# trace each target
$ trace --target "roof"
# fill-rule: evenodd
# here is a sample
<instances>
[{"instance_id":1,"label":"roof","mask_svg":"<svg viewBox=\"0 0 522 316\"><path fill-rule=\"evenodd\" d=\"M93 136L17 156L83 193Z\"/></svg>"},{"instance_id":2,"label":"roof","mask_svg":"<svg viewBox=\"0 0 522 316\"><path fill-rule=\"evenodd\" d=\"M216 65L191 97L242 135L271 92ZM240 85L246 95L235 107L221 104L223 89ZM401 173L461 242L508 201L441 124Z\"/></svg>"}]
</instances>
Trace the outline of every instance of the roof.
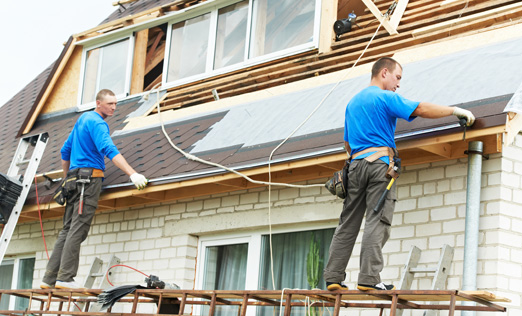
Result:
<instances>
[{"instance_id":1,"label":"roof","mask_svg":"<svg viewBox=\"0 0 522 316\"><path fill-rule=\"evenodd\" d=\"M296 160L301 158L342 152L344 111L347 101L356 93L369 84L369 74L341 81L338 85L330 84L276 96L165 123L166 130L175 144L184 150L201 158L230 167L243 168L267 164L271 151L303 121L329 91L334 88L322 106L296 134L275 153L274 160ZM522 37L515 39L403 65L402 94L416 100L425 100L436 103L455 105L472 109L479 119L473 128L478 129L505 124L505 116L502 112L522 81L522 73L507 65L522 65ZM188 160L170 146L158 124L140 130L122 131L126 124L125 119L139 109L144 101L139 97L119 104L115 115L107 120L113 135L114 142L128 162L139 172L145 174L152 182L179 181L225 172L220 169ZM60 169L60 148L81 113L65 112L60 115L45 116L38 121L32 133L50 132L50 140L40 167L40 172ZM423 136L427 132L447 133L461 130L454 116L436 120L418 118L412 123L400 122L396 132L398 140ZM112 164L108 163L104 184L105 188L130 186L128 177ZM40 196L51 194L53 190L43 188L39 189ZM486 57L491 61L481 64Z\"/></svg>"},{"instance_id":2,"label":"roof","mask_svg":"<svg viewBox=\"0 0 522 316\"><path fill-rule=\"evenodd\" d=\"M367 40L375 29L361 29L353 32L353 36L333 45L334 50L327 54L307 53L300 56L250 68L221 78L205 80L180 88L179 100L203 100L208 88L227 85L235 93L247 93L253 90L268 88L286 81L315 80L316 86L265 98L246 101L238 105L191 115L166 122L166 130L178 146L204 159L241 169L267 165L270 153L318 104L335 83L324 83L316 70L321 70L321 74L348 68L360 53ZM471 45L472 49L452 52L430 52L399 48L397 40L415 46L449 36L442 31L412 40L414 17L420 18L419 27L456 18L458 14L451 10L457 3L441 9L436 1L419 1L411 0L398 37L389 37L382 30L361 63L366 64L383 55L391 55L397 47L399 52L396 57L404 65L404 78L399 92L410 99L472 108L478 119L471 131L505 124L504 108L522 82L522 76L514 65L522 65L522 37L517 37L482 46ZM119 103L116 114L107 120L115 143L132 166L156 183L178 182L226 172L219 169L187 160L170 147L157 123L138 129L128 129L126 119L135 115L146 107L139 96ZM274 156L274 161L294 161L306 158L342 153L343 115L347 100L370 82L368 73L341 81L322 106L311 118ZM0 134L0 170L7 170L17 144L16 133L27 116L33 114L33 107L53 69L53 64L0 109L0 116L8 118ZM80 114L71 109L39 116L30 133L49 132L50 140L38 171L42 173L61 169L59 150ZM416 119L412 124L399 123L396 136L399 141L462 131L453 117L436 120ZM116 11L104 22L113 21L171 3L167 1L142 0L127 6L124 12ZM123 190L131 187L127 177L112 164L108 162L104 189ZM498 12L483 19L486 24L494 20L498 27L517 24L509 19L522 8L499 17ZM484 1L479 4L470 4L469 14L478 14L486 10L496 10L503 6L494 1ZM43 184L38 187L42 202L48 200L54 188L46 188ZM423 8L441 16L437 22L423 15ZM451 31L457 34L466 32L466 28L458 24ZM30 193L28 204L34 203L34 193ZM485 25L475 21L471 29ZM220 92L221 97L231 97L227 91ZM417 56L406 56L410 50ZM191 1L177 0L182 4ZM455 38L453 44L463 38Z\"/></svg>"}]
</instances>

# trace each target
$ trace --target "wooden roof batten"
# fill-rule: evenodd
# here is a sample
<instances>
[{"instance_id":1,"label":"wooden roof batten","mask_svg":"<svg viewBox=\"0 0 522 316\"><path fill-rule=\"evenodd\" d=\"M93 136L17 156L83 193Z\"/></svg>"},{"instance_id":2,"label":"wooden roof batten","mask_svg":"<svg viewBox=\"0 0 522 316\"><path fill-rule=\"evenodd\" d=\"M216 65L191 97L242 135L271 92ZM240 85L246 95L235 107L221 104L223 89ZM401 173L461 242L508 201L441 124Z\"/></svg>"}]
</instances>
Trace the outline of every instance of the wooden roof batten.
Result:
<instances>
[{"instance_id":1,"label":"wooden roof batten","mask_svg":"<svg viewBox=\"0 0 522 316\"><path fill-rule=\"evenodd\" d=\"M244 69L167 89L167 93L161 102L162 109L166 110L203 104L214 101L211 90L219 91L220 98L225 98L273 87L349 68L359 56L378 26L376 21L373 26L361 29L354 29L338 42L332 43L332 51L320 54L316 51L309 51L297 56L290 56L265 64L257 65ZM458 1L442 5L433 1L427 1L423 4L418 1L410 0L398 29L399 34L391 36L384 30L379 31L372 44L359 62L359 65L373 62L381 57L389 56L412 47L457 36L487 31L520 23L522 16L522 3L515 0L471 1L466 11L462 13L462 3ZM375 18L373 14L367 13L359 18L365 22ZM157 113L155 107L151 107L150 114ZM420 33L414 33L420 27L425 29ZM433 19L437 14L441 14L440 19Z\"/></svg>"}]
</instances>

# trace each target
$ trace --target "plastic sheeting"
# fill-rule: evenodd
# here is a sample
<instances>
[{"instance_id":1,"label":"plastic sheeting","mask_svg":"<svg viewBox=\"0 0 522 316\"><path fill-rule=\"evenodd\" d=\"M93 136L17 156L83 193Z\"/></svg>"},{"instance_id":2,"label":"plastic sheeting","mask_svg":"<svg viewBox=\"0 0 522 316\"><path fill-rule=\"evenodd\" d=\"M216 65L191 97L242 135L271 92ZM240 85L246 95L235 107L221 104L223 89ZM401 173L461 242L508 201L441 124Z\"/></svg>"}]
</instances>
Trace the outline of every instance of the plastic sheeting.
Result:
<instances>
[{"instance_id":1,"label":"plastic sheeting","mask_svg":"<svg viewBox=\"0 0 522 316\"><path fill-rule=\"evenodd\" d=\"M446 105L453 105L513 93L522 89L522 37L507 41L403 65L403 78L398 93L412 100L429 102ZM204 138L197 142L191 152L194 153L238 145L252 146L284 139L307 117L334 85L329 84L301 91L276 96L262 100L247 103L229 108L225 118L213 125L211 130ZM345 107L350 98L370 83L370 73L341 82L326 100L322 106L312 117L294 136L301 136L318 132L341 128L344 124ZM513 108L522 109L521 91L513 102Z\"/></svg>"}]
</instances>

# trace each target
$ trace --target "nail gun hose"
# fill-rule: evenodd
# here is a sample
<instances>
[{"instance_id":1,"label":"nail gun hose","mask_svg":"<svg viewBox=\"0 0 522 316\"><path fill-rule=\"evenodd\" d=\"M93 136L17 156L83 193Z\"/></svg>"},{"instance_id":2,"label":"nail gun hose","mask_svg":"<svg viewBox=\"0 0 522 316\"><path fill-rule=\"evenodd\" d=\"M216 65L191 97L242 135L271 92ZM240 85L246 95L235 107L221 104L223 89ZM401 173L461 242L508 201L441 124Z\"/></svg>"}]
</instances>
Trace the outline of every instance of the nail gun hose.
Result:
<instances>
[{"instance_id":1,"label":"nail gun hose","mask_svg":"<svg viewBox=\"0 0 522 316\"><path fill-rule=\"evenodd\" d=\"M377 205L374 207L373 211L375 212L379 212L383 205L387 195L391 188L395 180L395 178L392 178L389 183L385 190L378 201Z\"/></svg>"}]
</instances>

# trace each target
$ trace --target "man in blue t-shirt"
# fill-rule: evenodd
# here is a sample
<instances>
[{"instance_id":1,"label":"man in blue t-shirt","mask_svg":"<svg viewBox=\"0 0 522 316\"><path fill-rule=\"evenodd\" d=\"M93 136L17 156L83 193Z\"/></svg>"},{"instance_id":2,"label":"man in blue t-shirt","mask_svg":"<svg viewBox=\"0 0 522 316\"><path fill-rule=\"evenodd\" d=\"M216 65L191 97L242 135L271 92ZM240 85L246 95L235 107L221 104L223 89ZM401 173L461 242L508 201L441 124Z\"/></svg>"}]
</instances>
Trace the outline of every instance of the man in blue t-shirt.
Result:
<instances>
[{"instance_id":1,"label":"man in blue t-shirt","mask_svg":"<svg viewBox=\"0 0 522 316\"><path fill-rule=\"evenodd\" d=\"M63 228L59 234L49 261L40 287L44 289L55 287L60 288L81 288L74 280L77 273L79 262L80 246L87 236L96 210L104 176L105 166L104 158L108 157L115 165L128 175L136 188L143 189L147 184L148 180L132 168L115 146L110 136L108 124L104 120L113 115L116 108L117 100L113 92L104 88L96 95L96 109L81 115L61 150L62 164L65 179L64 186L67 192L67 199L63 220Z\"/></svg>"},{"instance_id":2,"label":"man in blue t-shirt","mask_svg":"<svg viewBox=\"0 0 522 316\"><path fill-rule=\"evenodd\" d=\"M352 159L349 169L347 192L339 222L331 243L328 263L324 271L324 277L328 290L348 289L343 282L346 277L345 271L364 217L366 215L363 237L361 242L360 269L357 289L362 290L391 290L395 288L392 284L384 284L379 277L383 267L382 248L390 236L390 231L396 198L395 185L392 186L382 207L377 213L373 210L390 181L386 176L390 161L397 154L394 136L398 117L411 122L417 116L428 118L438 118L454 115L460 118L466 118L468 127L476 120L471 112L461 108L443 106L425 102L414 102L404 98L395 92L402 78L402 66L391 58L385 57L376 61L372 68L371 84L352 98L346 107L344 140L346 148Z\"/></svg>"}]
</instances>

